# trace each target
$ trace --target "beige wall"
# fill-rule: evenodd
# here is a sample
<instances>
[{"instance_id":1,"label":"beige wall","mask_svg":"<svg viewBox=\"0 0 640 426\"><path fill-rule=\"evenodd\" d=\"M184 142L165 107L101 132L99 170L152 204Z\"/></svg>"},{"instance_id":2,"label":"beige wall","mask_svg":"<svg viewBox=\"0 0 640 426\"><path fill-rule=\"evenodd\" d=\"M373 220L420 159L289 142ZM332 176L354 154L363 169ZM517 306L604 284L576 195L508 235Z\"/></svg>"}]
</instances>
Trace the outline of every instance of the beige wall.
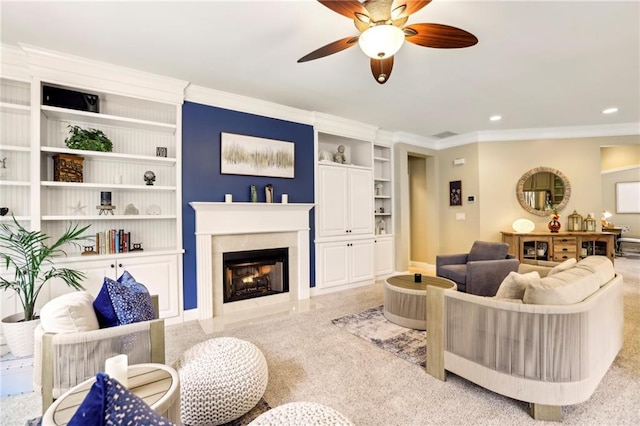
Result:
<instances>
[{"instance_id":1,"label":"beige wall","mask_svg":"<svg viewBox=\"0 0 640 426\"><path fill-rule=\"evenodd\" d=\"M483 197L480 191L480 183L478 177L480 168L479 153L479 144L475 143L439 151L437 155L439 167L439 181L440 195L438 200L440 221L440 249L437 254L466 253L475 240L479 238L480 214L479 206L481 205ZM461 180L462 196L462 206L450 206L449 197L449 182ZM453 164L455 159L464 159L464 164L460 165ZM471 195L475 196L476 201L472 203L467 201L467 197ZM464 220L457 220L457 214L464 214ZM435 264L435 255L430 261Z\"/></svg>"},{"instance_id":2,"label":"beige wall","mask_svg":"<svg viewBox=\"0 0 640 426\"><path fill-rule=\"evenodd\" d=\"M417 262L428 263L428 246L427 242L428 230L428 221L424 219L427 217L428 202L426 157L422 156L418 157L409 154L408 162L410 203L410 261Z\"/></svg>"},{"instance_id":3,"label":"beige wall","mask_svg":"<svg viewBox=\"0 0 640 426\"><path fill-rule=\"evenodd\" d=\"M395 201L396 221L396 270L405 271L409 260L408 184L403 187L407 174L407 153L412 151L436 157L434 165L427 164L428 184L431 197L436 197L437 207L430 203L428 217L429 228L428 249L428 262L434 264L436 254L467 252L474 240L501 241L500 230L511 230L512 221L519 218L527 218L535 222L537 231L547 231L548 218L533 215L522 209L515 196L516 185L522 174L535 167L544 166L559 169L569 180L572 187L572 195L567 207L560 212L562 225L566 228L566 217L575 210L585 217L590 212L601 212L611 202L609 197L615 197L615 188L610 186L601 173L600 147L632 145L637 147L640 142L640 135L611 137L493 142L476 143L437 151L431 151L404 144L395 144L395 175L396 186ZM448 184L454 180L462 180L463 204L460 208L449 206ZM456 166L452 163L455 158L465 158L465 165ZM476 203L469 203L466 198L470 195L476 195ZM456 213L465 213L465 220L456 220ZM430 173L435 170L437 174L431 178ZM640 230L640 225L628 224ZM434 241L433 232L439 235ZM615 211L615 203L609 211Z\"/></svg>"},{"instance_id":4,"label":"beige wall","mask_svg":"<svg viewBox=\"0 0 640 426\"><path fill-rule=\"evenodd\" d=\"M640 145L626 145L624 146L609 146L601 148L601 168L603 171L612 170L616 170L640 165Z\"/></svg>"},{"instance_id":5,"label":"beige wall","mask_svg":"<svg viewBox=\"0 0 640 426\"><path fill-rule=\"evenodd\" d=\"M617 226L629 226L630 230L623 236L630 237L640 238L640 214L618 214L616 211L616 183L621 182L640 181L640 144L628 145L608 147L601 148L602 170L602 197L603 205L602 210L606 210L614 215L608 221Z\"/></svg>"}]
</instances>

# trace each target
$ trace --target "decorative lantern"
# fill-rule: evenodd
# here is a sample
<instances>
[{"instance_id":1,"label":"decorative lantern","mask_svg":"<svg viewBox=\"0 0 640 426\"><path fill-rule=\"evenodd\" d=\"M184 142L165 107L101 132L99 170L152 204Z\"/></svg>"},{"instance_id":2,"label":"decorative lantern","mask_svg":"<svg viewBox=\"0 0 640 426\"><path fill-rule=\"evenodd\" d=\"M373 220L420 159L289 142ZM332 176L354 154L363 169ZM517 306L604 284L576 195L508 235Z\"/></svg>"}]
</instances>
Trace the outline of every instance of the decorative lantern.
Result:
<instances>
[{"instance_id":1,"label":"decorative lantern","mask_svg":"<svg viewBox=\"0 0 640 426\"><path fill-rule=\"evenodd\" d=\"M590 212L585 220L584 218L584 230L587 232L595 232L596 230L596 221L592 214Z\"/></svg>"},{"instance_id":2,"label":"decorative lantern","mask_svg":"<svg viewBox=\"0 0 640 426\"><path fill-rule=\"evenodd\" d=\"M568 228L567 226L568 231L582 231L583 229L583 217L574 210L574 212L568 216Z\"/></svg>"}]
</instances>

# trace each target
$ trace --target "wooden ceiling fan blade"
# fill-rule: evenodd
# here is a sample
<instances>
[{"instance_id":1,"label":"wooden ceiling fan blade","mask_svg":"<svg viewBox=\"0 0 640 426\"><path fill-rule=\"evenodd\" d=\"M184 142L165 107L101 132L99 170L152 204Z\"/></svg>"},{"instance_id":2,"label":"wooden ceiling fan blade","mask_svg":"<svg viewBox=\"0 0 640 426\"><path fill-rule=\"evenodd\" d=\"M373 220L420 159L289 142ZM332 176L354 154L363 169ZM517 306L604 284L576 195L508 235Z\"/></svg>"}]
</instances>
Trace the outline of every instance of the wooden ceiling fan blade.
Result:
<instances>
[{"instance_id":1,"label":"wooden ceiling fan blade","mask_svg":"<svg viewBox=\"0 0 640 426\"><path fill-rule=\"evenodd\" d=\"M361 3L356 0L317 0L322 4L328 8L348 18L353 19L362 19L355 14L363 15L366 17L370 16L367 10Z\"/></svg>"},{"instance_id":2,"label":"wooden ceiling fan blade","mask_svg":"<svg viewBox=\"0 0 640 426\"><path fill-rule=\"evenodd\" d=\"M370 62L371 66L371 70L375 80L380 84L383 84L387 82L390 76L393 67L394 57L390 55L390 57L382 59L371 59Z\"/></svg>"},{"instance_id":3,"label":"wooden ceiling fan blade","mask_svg":"<svg viewBox=\"0 0 640 426\"><path fill-rule=\"evenodd\" d=\"M357 44L358 36L351 36L336 41L328 44L304 56L297 61L299 63L313 60L317 59L339 52L352 46Z\"/></svg>"},{"instance_id":4,"label":"wooden ceiling fan blade","mask_svg":"<svg viewBox=\"0 0 640 426\"><path fill-rule=\"evenodd\" d=\"M423 0L419 1L407 0L394 0L391 7L391 13L392 19L397 19L407 17L421 9L431 2L431 0Z\"/></svg>"},{"instance_id":5,"label":"wooden ceiling fan blade","mask_svg":"<svg viewBox=\"0 0 640 426\"><path fill-rule=\"evenodd\" d=\"M410 25L404 28L405 36L405 40L414 44L426 47L439 48L463 48L472 46L478 43L478 39L472 34L464 30L454 27L442 24L424 23Z\"/></svg>"}]
</instances>

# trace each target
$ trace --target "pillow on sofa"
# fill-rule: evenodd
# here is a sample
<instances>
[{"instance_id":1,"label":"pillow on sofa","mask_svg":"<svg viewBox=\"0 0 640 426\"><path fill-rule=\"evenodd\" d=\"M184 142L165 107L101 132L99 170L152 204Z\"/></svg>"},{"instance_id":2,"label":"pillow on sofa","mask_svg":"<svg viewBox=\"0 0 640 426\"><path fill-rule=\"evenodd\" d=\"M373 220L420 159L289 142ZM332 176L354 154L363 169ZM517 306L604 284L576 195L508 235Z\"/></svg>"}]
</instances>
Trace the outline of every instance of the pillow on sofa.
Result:
<instances>
[{"instance_id":1,"label":"pillow on sofa","mask_svg":"<svg viewBox=\"0 0 640 426\"><path fill-rule=\"evenodd\" d=\"M116 380L103 373L98 373L95 382L69 422L67 426L131 424L140 425L174 425L171 421L161 416L139 397L123 386Z\"/></svg>"},{"instance_id":2,"label":"pillow on sofa","mask_svg":"<svg viewBox=\"0 0 640 426\"><path fill-rule=\"evenodd\" d=\"M76 291L55 298L46 303L40 311L41 324L44 332L59 333L75 333L95 330L99 329L99 323L92 305L93 301L93 297L86 291Z\"/></svg>"},{"instance_id":3,"label":"pillow on sofa","mask_svg":"<svg viewBox=\"0 0 640 426\"><path fill-rule=\"evenodd\" d=\"M562 305L578 303L582 301L599 289L600 285L597 275L583 268L572 268L541 279L539 283L532 284L526 288L523 300L525 304L556 305Z\"/></svg>"},{"instance_id":4,"label":"pillow on sofa","mask_svg":"<svg viewBox=\"0 0 640 426\"><path fill-rule=\"evenodd\" d=\"M517 299L522 300L526 289L530 284L539 282L541 278L537 271L533 271L528 273L522 274L512 271L505 278L500 285L494 298L499 299Z\"/></svg>"},{"instance_id":5,"label":"pillow on sofa","mask_svg":"<svg viewBox=\"0 0 640 426\"><path fill-rule=\"evenodd\" d=\"M555 266L548 272L547 276L551 276L555 274L569 269L574 267L575 266L577 262L575 258L570 258Z\"/></svg>"},{"instance_id":6,"label":"pillow on sofa","mask_svg":"<svg viewBox=\"0 0 640 426\"><path fill-rule=\"evenodd\" d=\"M613 264L610 259L604 256L588 256L577 263L576 267L588 270L597 275L600 281L600 286L602 286L611 280L615 276L615 272Z\"/></svg>"},{"instance_id":7,"label":"pillow on sofa","mask_svg":"<svg viewBox=\"0 0 640 426\"><path fill-rule=\"evenodd\" d=\"M97 297L93 303L94 308L101 328L123 325L137 322L150 320L155 318L155 313L151 297L147 289L143 284L136 282L134 278L126 271L115 281L105 276L103 285Z\"/></svg>"}]
</instances>

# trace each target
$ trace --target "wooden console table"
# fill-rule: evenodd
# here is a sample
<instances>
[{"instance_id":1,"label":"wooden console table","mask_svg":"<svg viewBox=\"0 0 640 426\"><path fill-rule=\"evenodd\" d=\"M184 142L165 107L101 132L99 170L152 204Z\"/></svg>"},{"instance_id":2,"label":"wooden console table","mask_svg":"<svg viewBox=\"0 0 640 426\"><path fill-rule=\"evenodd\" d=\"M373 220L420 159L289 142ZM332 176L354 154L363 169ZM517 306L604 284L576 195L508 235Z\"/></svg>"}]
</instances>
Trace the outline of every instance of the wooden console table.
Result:
<instances>
[{"instance_id":1,"label":"wooden console table","mask_svg":"<svg viewBox=\"0 0 640 426\"><path fill-rule=\"evenodd\" d=\"M556 233L544 232L519 233L502 231L502 241L509 244L509 253L519 259L521 263L535 263L539 261L546 261L561 262L570 258L574 258L578 261L590 255L598 255L607 256L613 263L615 252L615 233L605 232L560 232Z\"/></svg>"}]
</instances>

